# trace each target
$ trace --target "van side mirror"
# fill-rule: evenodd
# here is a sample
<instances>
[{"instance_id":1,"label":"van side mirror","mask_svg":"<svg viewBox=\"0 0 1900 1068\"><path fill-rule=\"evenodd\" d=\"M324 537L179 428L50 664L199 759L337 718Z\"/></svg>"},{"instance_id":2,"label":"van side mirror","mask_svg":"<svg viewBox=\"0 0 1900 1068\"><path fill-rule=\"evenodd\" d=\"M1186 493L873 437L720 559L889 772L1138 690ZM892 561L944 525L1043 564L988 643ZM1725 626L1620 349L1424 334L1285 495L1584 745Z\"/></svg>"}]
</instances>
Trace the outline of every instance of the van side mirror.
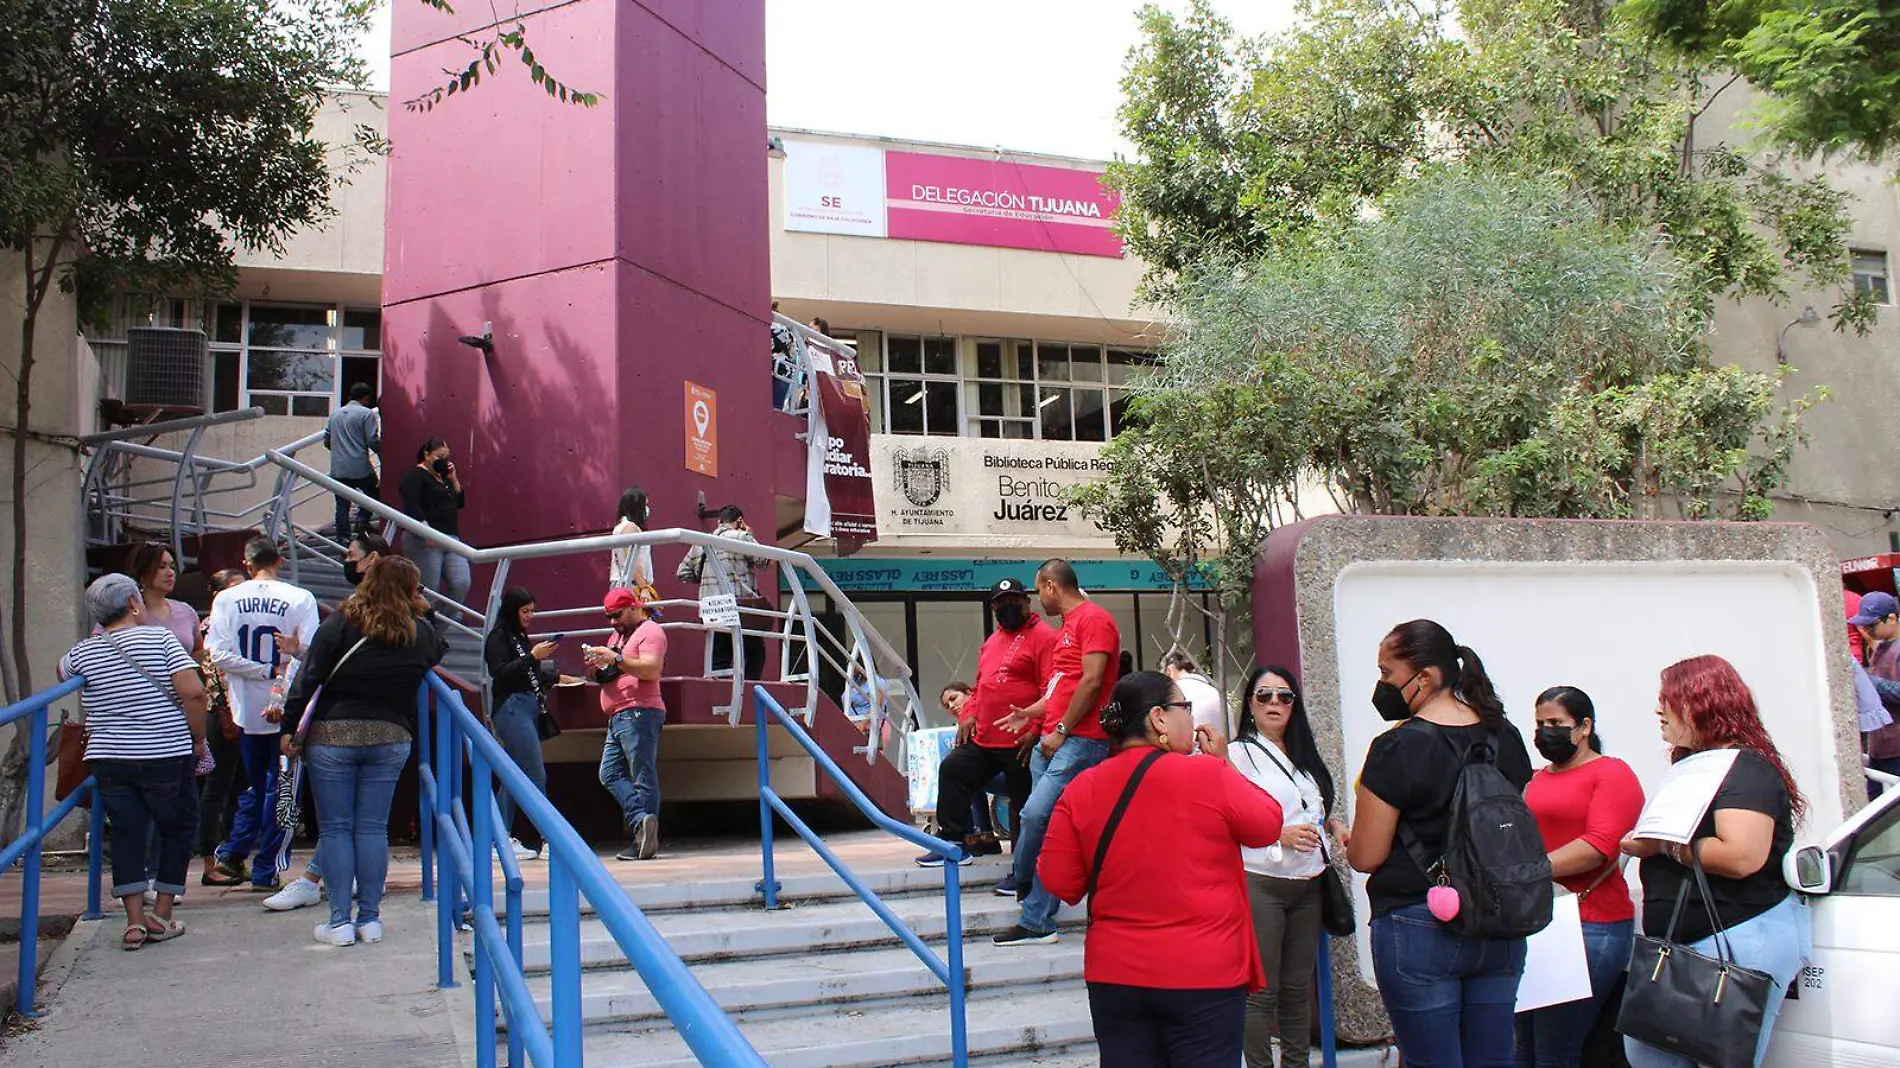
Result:
<instances>
[{"instance_id":1,"label":"van side mirror","mask_svg":"<svg viewBox=\"0 0 1900 1068\"><path fill-rule=\"evenodd\" d=\"M1811 894L1825 894L1831 891L1832 883L1831 858L1817 846L1806 846L1786 854L1784 866L1784 876L1789 885L1800 892Z\"/></svg>"}]
</instances>

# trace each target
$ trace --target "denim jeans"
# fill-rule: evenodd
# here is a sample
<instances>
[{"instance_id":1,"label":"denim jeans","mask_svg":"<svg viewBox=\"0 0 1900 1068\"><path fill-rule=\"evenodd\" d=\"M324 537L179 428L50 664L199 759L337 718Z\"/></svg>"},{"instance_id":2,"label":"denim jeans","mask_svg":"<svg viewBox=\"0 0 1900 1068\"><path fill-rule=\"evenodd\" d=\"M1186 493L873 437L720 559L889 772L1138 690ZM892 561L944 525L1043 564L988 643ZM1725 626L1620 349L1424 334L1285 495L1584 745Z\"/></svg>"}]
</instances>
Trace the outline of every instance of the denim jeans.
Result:
<instances>
[{"instance_id":1,"label":"denim jeans","mask_svg":"<svg viewBox=\"0 0 1900 1068\"><path fill-rule=\"evenodd\" d=\"M1514 1010L1516 994L1526 955L1525 939L1477 939L1458 936L1436 920L1423 903L1400 908L1372 920L1371 941L1376 981L1406 1068L1512 1068L1514 1061Z\"/></svg>"},{"instance_id":2,"label":"denim jeans","mask_svg":"<svg viewBox=\"0 0 1900 1068\"><path fill-rule=\"evenodd\" d=\"M1759 1066L1771 1039L1773 1028L1790 985L1812 957L1812 922L1809 906L1800 895L1791 891L1781 903L1759 916L1727 930L1727 941L1738 964L1768 973L1774 980L1767 1003L1754 1062ZM1626 1037L1624 1050L1632 1068L1694 1068L1691 1060ZM1717 952L1714 936L1692 943L1693 950L1713 957Z\"/></svg>"},{"instance_id":3,"label":"denim jeans","mask_svg":"<svg viewBox=\"0 0 1900 1068\"><path fill-rule=\"evenodd\" d=\"M1611 923L1586 922L1581 925L1592 993L1590 998L1523 1013L1516 1017L1516 1063L1519 1068L1579 1068L1583 1047L1609 994L1622 982L1629 963L1633 937L1634 920Z\"/></svg>"},{"instance_id":4,"label":"denim jeans","mask_svg":"<svg viewBox=\"0 0 1900 1068\"><path fill-rule=\"evenodd\" d=\"M335 499L336 540L345 544L361 529L369 527L374 515L365 508L356 505L339 495ZM372 498L378 498L379 486L377 477L373 472L366 476L353 478L332 475L337 482L359 491Z\"/></svg>"},{"instance_id":5,"label":"denim jeans","mask_svg":"<svg viewBox=\"0 0 1900 1068\"><path fill-rule=\"evenodd\" d=\"M147 760L91 760L89 769L97 779L99 800L112 827L112 897L142 894L147 888L147 840L156 835L156 859L153 888L162 893L182 894L197 824L198 806L193 773L196 758L185 756Z\"/></svg>"},{"instance_id":6,"label":"denim jeans","mask_svg":"<svg viewBox=\"0 0 1900 1068\"><path fill-rule=\"evenodd\" d=\"M257 861L252 867L253 885L268 887L275 880L277 859L283 851L286 835L276 822L275 813L281 736L274 731L268 734L245 734L239 739L240 755L249 785L240 798L230 837L217 851L220 860L241 861L256 853Z\"/></svg>"},{"instance_id":7,"label":"denim jeans","mask_svg":"<svg viewBox=\"0 0 1900 1068\"><path fill-rule=\"evenodd\" d=\"M350 903L354 894L357 908L355 922L359 925L378 919L388 871L388 819L396 787L413 745L410 741L362 746L312 746L307 752L308 771L318 806L320 833L318 850L333 926L350 922Z\"/></svg>"},{"instance_id":8,"label":"denim jeans","mask_svg":"<svg viewBox=\"0 0 1900 1068\"><path fill-rule=\"evenodd\" d=\"M665 715L664 710L633 708L617 712L610 718L599 768L599 781L613 795L623 814L623 822L631 827L643 816L658 815L660 800L657 760L659 741Z\"/></svg>"},{"instance_id":9,"label":"denim jeans","mask_svg":"<svg viewBox=\"0 0 1900 1068\"><path fill-rule=\"evenodd\" d=\"M546 775L541 743L536 724L541 706L535 695L530 692L510 695L501 704L492 718L495 735L508 755L544 796L546 792ZM498 788L496 793L503 829L511 834L517 807L513 796ZM537 828L532 837L536 843L542 839Z\"/></svg>"},{"instance_id":10,"label":"denim jeans","mask_svg":"<svg viewBox=\"0 0 1900 1068\"><path fill-rule=\"evenodd\" d=\"M1036 862L1055 806L1066 786L1083 772L1107 759L1110 750L1106 741L1069 736L1062 743L1053 757L1044 757L1039 746L1032 754L1030 768L1032 787L1021 814L1019 835L1014 844L1014 874L1016 887L1029 889L1022 902L1019 924L1026 930L1041 933L1053 932L1060 902L1044 888L1036 874Z\"/></svg>"},{"instance_id":11,"label":"denim jeans","mask_svg":"<svg viewBox=\"0 0 1900 1068\"><path fill-rule=\"evenodd\" d=\"M418 568L422 585L459 604L465 604L471 582L470 567L467 559L416 538L413 548L405 541L405 555L409 555Z\"/></svg>"}]
</instances>

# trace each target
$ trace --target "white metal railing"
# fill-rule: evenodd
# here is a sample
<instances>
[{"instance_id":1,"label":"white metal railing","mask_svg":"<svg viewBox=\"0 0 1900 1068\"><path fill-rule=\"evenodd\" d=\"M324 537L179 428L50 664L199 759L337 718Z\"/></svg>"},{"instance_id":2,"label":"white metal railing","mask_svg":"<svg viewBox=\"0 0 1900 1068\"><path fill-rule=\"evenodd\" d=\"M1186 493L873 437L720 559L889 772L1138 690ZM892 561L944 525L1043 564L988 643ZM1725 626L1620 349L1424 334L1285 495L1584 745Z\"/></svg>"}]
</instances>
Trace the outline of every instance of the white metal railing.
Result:
<instances>
[{"instance_id":1,"label":"white metal railing","mask_svg":"<svg viewBox=\"0 0 1900 1068\"><path fill-rule=\"evenodd\" d=\"M82 560L87 547L121 543L130 529L143 525L169 531L175 557L184 563L184 539L217 531L255 527L287 547L288 578L301 583L303 567L341 569L336 558L308 551L313 545L341 556L347 548L334 537L296 519L297 507L320 498L341 497L374 514L388 530L493 569L485 605L462 604L435 590L424 590L449 628L480 642L496 621L511 568L518 561L607 553L617 548L663 545L696 546L707 550L706 574L720 594L736 600L736 590L715 551L778 565L788 596L779 608L742 606L736 618L703 619L696 598L656 602L669 616L689 613L694 618L666 619L663 628L725 635L731 646L728 669L712 670L712 641L705 642L703 675L731 681L730 699L719 707L735 726L745 709L746 637L778 642L779 681L805 687L802 716L809 725L816 713L822 664L849 681L855 667L887 685L871 687L874 699L862 753L873 763L881 753L884 724L897 722L900 748L921 721L922 707L907 663L809 554L685 529L573 538L488 549L475 548L335 479L295 458L297 452L323 439L320 432L243 462L200 456L196 451L205 427L261 417L261 409L250 409L98 434L82 441L92 449L82 493ZM214 507L220 495L256 490L264 467L276 469L271 494L242 511ZM598 602L576 607L555 606L537 612L538 620L600 619ZM813 591L825 594L842 624L842 635L819 624L810 600ZM163 449L150 443L159 436L188 433L183 449ZM604 636L610 628L599 626L565 632L577 637ZM791 323L802 356L804 327ZM837 702L849 713L849 695L840 693ZM150 464L134 478L134 463L143 460Z\"/></svg>"}]
</instances>

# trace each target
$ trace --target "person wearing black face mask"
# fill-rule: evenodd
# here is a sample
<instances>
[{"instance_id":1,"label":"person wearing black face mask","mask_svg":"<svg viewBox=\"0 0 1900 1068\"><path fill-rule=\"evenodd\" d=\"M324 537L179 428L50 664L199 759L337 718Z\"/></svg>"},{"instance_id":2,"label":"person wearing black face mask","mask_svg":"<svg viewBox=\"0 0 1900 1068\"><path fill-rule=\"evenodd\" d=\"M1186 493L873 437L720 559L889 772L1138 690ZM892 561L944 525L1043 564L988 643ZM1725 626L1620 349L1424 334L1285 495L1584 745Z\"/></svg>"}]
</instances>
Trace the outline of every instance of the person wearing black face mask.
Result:
<instances>
[{"instance_id":1,"label":"person wearing black face mask","mask_svg":"<svg viewBox=\"0 0 1900 1068\"><path fill-rule=\"evenodd\" d=\"M379 560L391 554L391 549L385 540L375 535L361 534L350 540L342 565L344 577L352 587L358 586L369 569Z\"/></svg>"},{"instance_id":2,"label":"person wearing black face mask","mask_svg":"<svg viewBox=\"0 0 1900 1068\"><path fill-rule=\"evenodd\" d=\"M1620 844L1633 830L1644 803L1644 793L1634 773L1625 762L1603 755L1592 699L1574 686L1550 687L1537 697L1535 748L1550 763L1534 775L1524 794L1542 835L1556 881L1578 895L1593 997L1517 1015L1516 1054L1519 1068L1578 1068L1585 1043L1610 993L1619 987L1629 960L1633 937L1634 905L1620 867Z\"/></svg>"},{"instance_id":3,"label":"person wearing black face mask","mask_svg":"<svg viewBox=\"0 0 1900 1068\"><path fill-rule=\"evenodd\" d=\"M1014 578L1004 578L994 585L989 598L998 626L980 650L974 691L959 705L957 745L940 767L937 815L939 836L964 848L958 863L968 863L975 855L1000 853L1001 849L994 836L978 839L971 825L972 800L997 774L1002 773L1013 819L1020 813L1030 791L1030 776L1021 754L1030 732L1010 732L1003 723L1016 707L1032 705L1042 694L1050 675L1050 660L1057 634L1029 610L1028 587ZM936 853L919 856L916 863L930 868L945 863Z\"/></svg>"},{"instance_id":4,"label":"person wearing black face mask","mask_svg":"<svg viewBox=\"0 0 1900 1068\"><path fill-rule=\"evenodd\" d=\"M404 473L400 488L404 513L446 535L459 539L459 513L466 503L466 497L456 468L450 458L450 448L445 438L433 437L418 450L416 465ZM405 535L403 552L417 564L423 586L459 604L465 604L471 580L468 559L416 537Z\"/></svg>"}]
</instances>

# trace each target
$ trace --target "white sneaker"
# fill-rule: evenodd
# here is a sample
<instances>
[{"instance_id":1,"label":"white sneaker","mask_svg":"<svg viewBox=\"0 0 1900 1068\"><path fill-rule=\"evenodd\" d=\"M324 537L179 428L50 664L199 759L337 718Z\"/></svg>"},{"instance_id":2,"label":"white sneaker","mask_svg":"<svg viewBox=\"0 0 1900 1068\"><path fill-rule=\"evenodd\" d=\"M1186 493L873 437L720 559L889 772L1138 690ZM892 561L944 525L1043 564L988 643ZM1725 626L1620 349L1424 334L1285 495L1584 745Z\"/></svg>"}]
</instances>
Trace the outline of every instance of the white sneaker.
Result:
<instances>
[{"instance_id":1,"label":"white sneaker","mask_svg":"<svg viewBox=\"0 0 1900 1068\"><path fill-rule=\"evenodd\" d=\"M509 843L512 849L514 857L517 861L532 860L540 860L540 852L524 846L518 839L510 838Z\"/></svg>"},{"instance_id":2,"label":"white sneaker","mask_svg":"<svg viewBox=\"0 0 1900 1068\"><path fill-rule=\"evenodd\" d=\"M319 885L304 878L300 877L261 902L264 908L271 911L282 912L289 911L318 904L322 896L322 891Z\"/></svg>"},{"instance_id":3,"label":"white sneaker","mask_svg":"<svg viewBox=\"0 0 1900 1068\"><path fill-rule=\"evenodd\" d=\"M384 938L384 929L380 921L373 920L366 923L358 925L355 929L357 937L362 942L372 944L381 942Z\"/></svg>"},{"instance_id":4,"label":"white sneaker","mask_svg":"<svg viewBox=\"0 0 1900 1068\"><path fill-rule=\"evenodd\" d=\"M320 943L337 947L346 947L354 945L357 940L356 929L349 923L340 924L333 926L327 922L316 924L313 933L315 940Z\"/></svg>"}]
</instances>

